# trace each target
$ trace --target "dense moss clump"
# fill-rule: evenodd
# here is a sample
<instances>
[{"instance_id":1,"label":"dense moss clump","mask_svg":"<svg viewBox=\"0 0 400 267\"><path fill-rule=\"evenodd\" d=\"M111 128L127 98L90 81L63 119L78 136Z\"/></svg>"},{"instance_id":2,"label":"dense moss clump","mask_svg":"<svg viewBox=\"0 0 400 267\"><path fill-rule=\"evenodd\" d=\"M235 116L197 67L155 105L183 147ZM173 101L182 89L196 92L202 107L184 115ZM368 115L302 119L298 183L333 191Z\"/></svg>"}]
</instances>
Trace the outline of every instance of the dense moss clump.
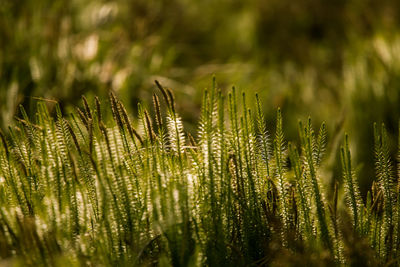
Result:
<instances>
[{"instance_id":1,"label":"dense moss clump","mask_svg":"<svg viewBox=\"0 0 400 267\"><path fill-rule=\"evenodd\" d=\"M191 266L306 265L358 265L397 264L400 246L400 200L398 178L394 171L396 166L390 156L388 138L384 125L375 126L375 147L370 149L376 156L376 179L366 197L361 194L351 158L349 139L346 133L341 149L334 145L328 147L328 132L324 123L316 133L310 119L305 123L299 122L299 143L286 141L283 132L283 118L278 108L274 134L268 129L258 95L254 100L255 105L249 107L244 93L239 96L234 87L226 98L217 88L214 80L211 90L205 90L197 134L195 138L185 133L182 120L175 108L176 102L172 91L156 82L163 103L153 94L154 109L150 111L142 105L138 105L138 118L132 121L124 106L114 94L110 92L110 108L103 107L97 97L92 104L83 96L83 108L77 108L75 113L64 117L58 104L47 100L38 100L35 118L29 118L22 107L15 125L5 134L1 133L0 161L0 258L5 261L25 265L62 265L139 266L156 265ZM341 157L342 176L330 178L331 172L327 166L335 161L325 159L325 150L334 157L338 149Z\"/></svg>"}]
</instances>

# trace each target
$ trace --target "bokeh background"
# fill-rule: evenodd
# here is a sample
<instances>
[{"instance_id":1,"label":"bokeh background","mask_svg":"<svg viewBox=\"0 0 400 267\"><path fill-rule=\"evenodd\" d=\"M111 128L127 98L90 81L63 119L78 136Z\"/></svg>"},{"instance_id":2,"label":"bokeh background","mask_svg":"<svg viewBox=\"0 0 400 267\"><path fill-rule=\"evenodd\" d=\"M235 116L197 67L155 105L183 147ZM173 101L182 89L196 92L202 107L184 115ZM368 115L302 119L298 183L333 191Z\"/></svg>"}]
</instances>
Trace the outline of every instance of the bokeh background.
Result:
<instances>
[{"instance_id":1,"label":"bokeh background","mask_svg":"<svg viewBox=\"0 0 400 267\"><path fill-rule=\"evenodd\" d=\"M134 117L138 101L150 103L152 93L156 91L153 81L157 78L163 85L173 89L187 129L195 133L203 89L211 86L214 74L221 89L227 92L233 84L241 91L247 92L249 101L253 101L252 95L257 91L262 98L270 129L274 128L275 109L281 106L284 116L284 126L287 139L297 141L297 121L311 116L316 126L325 120L329 129L330 149L327 166L334 166L338 159L337 150L344 130L350 134L353 154L363 190L370 184L374 173L373 158L373 122L384 122L388 128L394 156L396 155L398 124L400 113L400 2L392 0L242 0L128 0L106 1L82 0L0 0L0 126L3 130L12 124L14 116L18 116L18 105L22 104L33 117L35 96L60 101L65 112L80 104L80 96L84 94L90 98L97 95L106 100L108 90L114 90L127 106ZM331 177L340 177L340 170L332 169Z\"/></svg>"}]
</instances>

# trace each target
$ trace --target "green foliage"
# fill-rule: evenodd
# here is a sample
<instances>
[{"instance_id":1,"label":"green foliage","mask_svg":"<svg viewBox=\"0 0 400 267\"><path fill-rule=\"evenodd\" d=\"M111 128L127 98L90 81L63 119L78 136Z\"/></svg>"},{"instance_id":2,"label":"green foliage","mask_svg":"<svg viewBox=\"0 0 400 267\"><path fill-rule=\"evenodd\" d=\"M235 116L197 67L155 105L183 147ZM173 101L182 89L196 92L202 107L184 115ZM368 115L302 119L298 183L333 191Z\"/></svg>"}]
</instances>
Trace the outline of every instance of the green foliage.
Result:
<instances>
[{"instance_id":1,"label":"green foliage","mask_svg":"<svg viewBox=\"0 0 400 267\"><path fill-rule=\"evenodd\" d=\"M338 178L333 189L324 179L325 155L328 132L324 122L316 136L310 118L305 125L299 122L300 144L285 141L281 109L277 111L276 128L274 134L269 135L259 96L255 98L255 109L249 106L244 92L239 100L235 87L225 99L214 79L212 89L204 91L198 132L195 138L185 132L172 91L155 82L165 103L161 103L157 95L153 94L154 116L142 105L138 105L138 118L132 122L124 106L114 93L110 92L110 108L102 107L98 97L92 102L82 97L84 107L65 117L57 103L38 101L36 116L31 120L21 106L21 116L6 134L0 133L0 258L18 264L41 266L67 264L77 265L132 266L166 265L179 266L203 266L291 265L301 261L308 265L398 264L400 237L400 213L399 184L396 180L385 127L375 127L376 180L373 184L364 202L352 164L349 141L347 134L340 150L343 179ZM345 189L343 194L339 180L343 181ZM111 110L109 119L102 112Z\"/></svg>"}]
</instances>

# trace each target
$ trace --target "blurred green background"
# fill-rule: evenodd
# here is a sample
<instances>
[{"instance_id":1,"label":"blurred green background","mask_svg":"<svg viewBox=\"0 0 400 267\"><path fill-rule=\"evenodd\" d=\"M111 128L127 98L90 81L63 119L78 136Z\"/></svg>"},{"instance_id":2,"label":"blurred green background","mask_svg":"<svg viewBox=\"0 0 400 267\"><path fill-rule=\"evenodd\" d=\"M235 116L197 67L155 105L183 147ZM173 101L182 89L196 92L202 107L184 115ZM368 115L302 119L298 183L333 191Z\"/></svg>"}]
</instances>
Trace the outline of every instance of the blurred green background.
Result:
<instances>
[{"instance_id":1,"label":"blurred green background","mask_svg":"<svg viewBox=\"0 0 400 267\"><path fill-rule=\"evenodd\" d=\"M221 89L227 92L233 84L241 91L249 92L249 101L253 101L252 95L257 91L262 98L270 129L273 129L276 107L282 107L286 137L290 140L297 140L297 121L311 116L316 126L326 120L330 134L331 152L327 166L333 166L337 159L337 146L344 130L350 133L354 158L361 164L357 167L362 183L362 188L371 183L374 170L373 161L373 122L386 122L393 146L393 156L396 152L396 140L400 110L400 2L385 0L298 0L249 0L245 1L233 0L128 0L106 1L78 0L0 0L0 127L6 130L18 113L18 105L22 104L33 114L35 97L59 100L66 111L79 104L80 96L84 94L90 98L97 95L105 99L109 90L114 90L135 115L137 101L150 102L151 94L156 91L153 81L157 79L165 86L172 88L176 94L179 110L189 131L194 132L199 112L202 90L210 86L214 74ZM340 172L334 168L330 177L340 177Z\"/></svg>"}]
</instances>

